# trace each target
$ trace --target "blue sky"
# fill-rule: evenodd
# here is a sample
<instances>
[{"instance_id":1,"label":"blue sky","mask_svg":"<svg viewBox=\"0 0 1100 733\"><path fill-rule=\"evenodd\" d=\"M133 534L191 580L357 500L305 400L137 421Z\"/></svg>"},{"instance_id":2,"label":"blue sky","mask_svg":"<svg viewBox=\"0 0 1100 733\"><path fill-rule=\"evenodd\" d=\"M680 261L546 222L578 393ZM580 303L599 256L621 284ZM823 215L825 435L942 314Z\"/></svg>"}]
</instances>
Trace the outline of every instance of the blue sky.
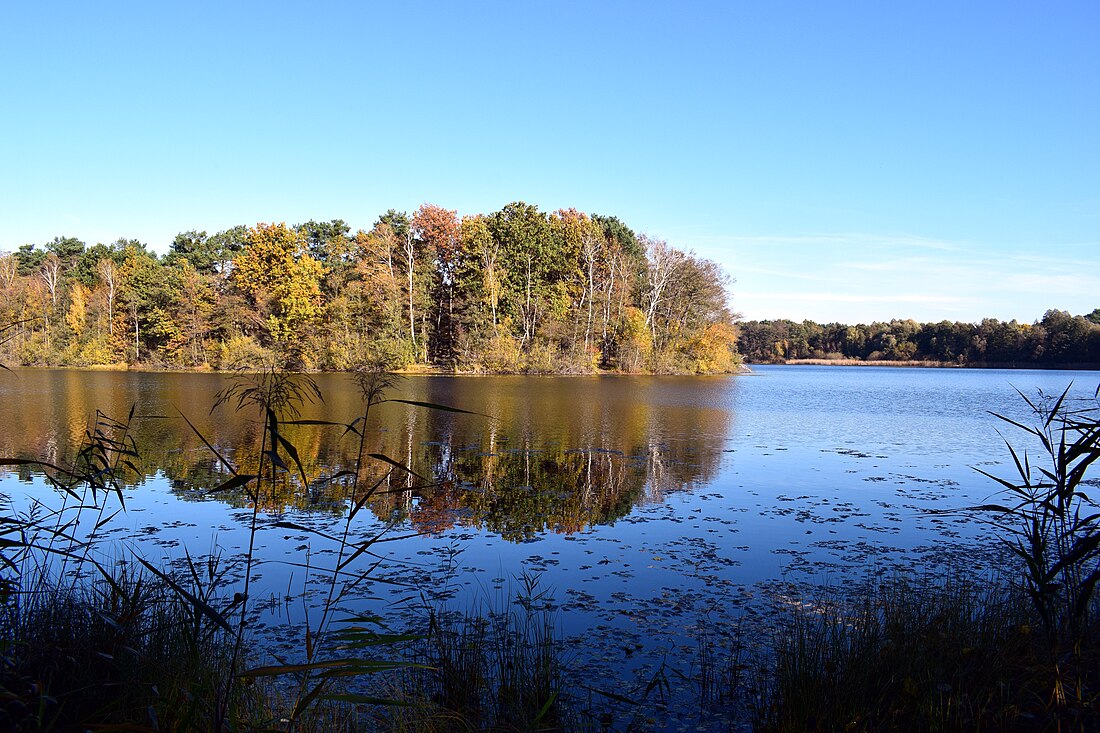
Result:
<instances>
[{"instance_id":1,"label":"blue sky","mask_svg":"<svg viewBox=\"0 0 1100 733\"><path fill-rule=\"evenodd\" d=\"M1083 314L1100 305L1100 4L1096 2L730 2L149 3L7 3L0 7L0 61L4 107L0 119L0 251L66 234L92 243L133 236L164 252L176 232L194 228L212 232L242 223L340 218L367 229L381 211L432 202L467 213L494 211L512 200L617 215L633 228L720 262L734 279L733 307L747 317L855 321L909 317L921 320L1035 319L1052 306Z\"/></svg>"}]
</instances>

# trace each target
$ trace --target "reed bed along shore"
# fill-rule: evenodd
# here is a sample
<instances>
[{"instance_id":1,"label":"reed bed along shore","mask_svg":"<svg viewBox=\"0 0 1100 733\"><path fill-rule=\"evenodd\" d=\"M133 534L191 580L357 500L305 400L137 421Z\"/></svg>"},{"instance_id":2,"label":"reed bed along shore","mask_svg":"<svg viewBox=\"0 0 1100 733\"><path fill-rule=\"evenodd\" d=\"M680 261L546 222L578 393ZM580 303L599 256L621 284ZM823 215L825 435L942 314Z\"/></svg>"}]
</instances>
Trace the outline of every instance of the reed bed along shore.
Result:
<instances>
[{"instance_id":1,"label":"reed bed along shore","mask_svg":"<svg viewBox=\"0 0 1100 733\"><path fill-rule=\"evenodd\" d=\"M784 364L791 365L849 366L912 367L945 368L964 368L964 366L954 362L916 360L869 360L846 358L829 359L825 358L813 358L811 359L792 359L783 361Z\"/></svg>"}]
</instances>

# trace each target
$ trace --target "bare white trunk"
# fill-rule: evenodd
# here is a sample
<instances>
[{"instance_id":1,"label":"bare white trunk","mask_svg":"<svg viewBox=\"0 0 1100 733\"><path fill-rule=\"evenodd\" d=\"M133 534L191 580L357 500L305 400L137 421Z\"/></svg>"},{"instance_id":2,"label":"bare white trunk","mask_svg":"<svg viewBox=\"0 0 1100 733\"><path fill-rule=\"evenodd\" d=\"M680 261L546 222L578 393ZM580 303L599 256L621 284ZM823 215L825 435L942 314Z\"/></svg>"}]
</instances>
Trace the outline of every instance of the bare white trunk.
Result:
<instances>
[{"instance_id":1,"label":"bare white trunk","mask_svg":"<svg viewBox=\"0 0 1100 733\"><path fill-rule=\"evenodd\" d=\"M115 300L117 284L117 272L113 261L106 259L102 259L97 265L97 271L107 290L108 311L109 321L109 333L113 336L113 309Z\"/></svg>"},{"instance_id":2,"label":"bare white trunk","mask_svg":"<svg viewBox=\"0 0 1100 733\"><path fill-rule=\"evenodd\" d=\"M417 352L417 344L415 324L414 303L414 250L412 233L410 230L406 235L404 250L406 256L408 288L408 310L410 330L410 336L414 354Z\"/></svg>"}]
</instances>

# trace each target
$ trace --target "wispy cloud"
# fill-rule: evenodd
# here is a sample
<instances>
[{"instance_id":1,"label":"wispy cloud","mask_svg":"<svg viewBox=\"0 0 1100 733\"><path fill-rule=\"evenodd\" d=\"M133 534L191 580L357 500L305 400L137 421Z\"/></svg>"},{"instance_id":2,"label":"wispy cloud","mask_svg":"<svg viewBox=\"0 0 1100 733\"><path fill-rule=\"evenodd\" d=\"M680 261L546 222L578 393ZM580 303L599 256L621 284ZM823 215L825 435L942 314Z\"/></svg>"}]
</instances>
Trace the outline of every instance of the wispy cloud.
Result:
<instances>
[{"instance_id":1,"label":"wispy cloud","mask_svg":"<svg viewBox=\"0 0 1100 733\"><path fill-rule=\"evenodd\" d=\"M904 270L911 271L915 268L934 266L938 261L934 259L923 257L919 258L913 257L893 259L870 262L854 261L838 263L838 268L877 272L882 272Z\"/></svg>"},{"instance_id":2,"label":"wispy cloud","mask_svg":"<svg viewBox=\"0 0 1100 733\"><path fill-rule=\"evenodd\" d=\"M1062 256L1027 254L1013 254L1006 258L1014 262L1032 264L1042 266L1068 268L1094 268L1098 265L1096 260L1072 259ZM1095 252L1100 252L1100 242L1080 244L1081 249L1090 249Z\"/></svg>"},{"instance_id":3,"label":"wispy cloud","mask_svg":"<svg viewBox=\"0 0 1100 733\"><path fill-rule=\"evenodd\" d=\"M1100 300L1100 275L1083 273L1077 274L1016 273L1005 275L1005 285L1011 289L1032 291L1033 290L1045 291L1054 294L1064 294L1068 293L1090 295Z\"/></svg>"},{"instance_id":4,"label":"wispy cloud","mask_svg":"<svg viewBox=\"0 0 1100 733\"><path fill-rule=\"evenodd\" d=\"M863 304L888 303L939 304L946 305L969 303L975 301L973 297L915 293L881 294L866 294L823 292L799 292L795 293L763 292L742 292L737 293L742 297L763 301L809 303L818 302Z\"/></svg>"},{"instance_id":5,"label":"wispy cloud","mask_svg":"<svg viewBox=\"0 0 1100 733\"><path fill-rule=\"evenodd\" d=\"M737 273L742 276L747 274L772 276L789 280L793 279L796 280L821 282L827 281L831 278L790 268L759 267L751 265L740 265L737 269Z\"/></svg>"},{"instance_id":6,"label":"wispy cloud","mask_svg":"<svg viewBox=\"0 0 1100 733\"><path fill-rule=\"evenodd\" d=\"M694 242L710 244L752 245L767 246L781 245L792 247L832 248L839 247L853 247L883 249L889 249L909 247L942 251L958 251L967 247L968 242L958 242L907 234L881 234L852 232L853 233L815 233L792 235L700 235L689 238Z\"/></svg>"},{"instance_id":7,"label":"wispy cloud","mask_svg":"<svg viewBox=\"0 0 1100 733\"><path fill-rule=\"evenodd\" d=\"M739 281L734 290L734 306L748 317L787 317L856 322L908 316L920 320L979 320L985 316L1029 321L1055 306L1075 313L1092 311L1100 302L1100 258L1088 259L1089 248L1069 250L1075 257L1060 256L1056 250L1015 252L977 246L965 241L949 241L912 235L854 233L762 236L733 235L710 238L711 249Z\"/></svg>"}]
</instances>

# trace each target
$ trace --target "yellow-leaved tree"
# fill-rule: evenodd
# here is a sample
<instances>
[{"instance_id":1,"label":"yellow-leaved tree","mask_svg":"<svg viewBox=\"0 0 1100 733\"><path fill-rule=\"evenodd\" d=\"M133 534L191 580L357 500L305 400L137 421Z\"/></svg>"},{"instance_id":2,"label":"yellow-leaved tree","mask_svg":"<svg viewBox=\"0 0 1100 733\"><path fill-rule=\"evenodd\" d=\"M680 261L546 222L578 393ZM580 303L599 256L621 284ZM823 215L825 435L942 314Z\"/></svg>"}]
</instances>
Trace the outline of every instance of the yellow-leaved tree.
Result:
<instances>
[{"instance_id":1,"label":"yellow-leaved tree","mask_svg":"<svg viewBox=\"0 0 1100 733\"><path fill-rule=\"evenodd\" d=\"M685 349L691 369L698 374L720 374L736 372L741 364L741 358L737 351L738 333L736 326L723 322L710 324L693 336L688 342Z\"/></svg>"},{"instance_id":2,"label":"yellow-leaved tree","mask_svg":"<svg viewBox=\"0 0 1100 733\"><path fill-rule=\"evenodd\" d=\"M323 273L321 264L308 254L304 237L284 224L260 224L248 230L247 245L234 261L232 279L235 285L249 300L256 310L257 320L263 327L265 339L286 356L293 366L308 365L310 359L305 350L322 310L320 285Z\"/></svg>"}]
</instances>

